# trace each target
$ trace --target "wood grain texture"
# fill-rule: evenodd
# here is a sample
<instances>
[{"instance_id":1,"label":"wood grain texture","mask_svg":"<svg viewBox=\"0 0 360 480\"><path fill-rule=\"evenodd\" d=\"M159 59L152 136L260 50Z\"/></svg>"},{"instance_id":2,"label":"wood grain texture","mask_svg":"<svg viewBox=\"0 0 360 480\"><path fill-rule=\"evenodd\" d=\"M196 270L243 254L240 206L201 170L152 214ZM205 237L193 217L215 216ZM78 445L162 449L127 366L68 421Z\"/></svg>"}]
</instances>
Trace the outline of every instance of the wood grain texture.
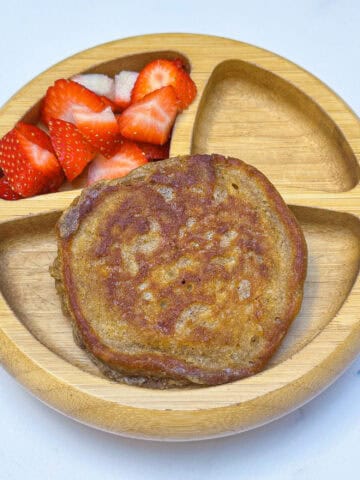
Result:
<instances>
[{"instance_id":1,"label":"wood grain texture","mask_svg":"<svg viewBox=\"0 0 360 480\"><path fill-rule=\"evenodd\" d=\"M87 71L113 74L122 69L139 69L151 59L163 56L170 58L181 56L188 62L199 91L196 101L177 120L171 144L171 155L216 152L238 157L260 168L273 182L293 210L303 228L309 249L309 266L303 305L282 346L266 370L255 376L222 386L163 391L157 391L117 384L106 379L73 342L71 328L62 313L48 269L55 255L56 247L53 227L62 209L66 208L79 191L68 186L66 191L13 202L0 201L0 359L6 369L41 400L75 419L96 427L124 435L145 438L183 440L227 435L261 425L294 409L317 394L338 376L360 350L360 281L358 277L360 262L360 190L359 185L360 121L347 105L315 77L288 61L267 51L243 43L216 37L185 34L163 34L130 38L110 43L79 53L44 72L18 92L0 111L0 135L5 134L20 118L36 123L41 98L50 84L56 79Z\"/></svg>"}]
</instances>

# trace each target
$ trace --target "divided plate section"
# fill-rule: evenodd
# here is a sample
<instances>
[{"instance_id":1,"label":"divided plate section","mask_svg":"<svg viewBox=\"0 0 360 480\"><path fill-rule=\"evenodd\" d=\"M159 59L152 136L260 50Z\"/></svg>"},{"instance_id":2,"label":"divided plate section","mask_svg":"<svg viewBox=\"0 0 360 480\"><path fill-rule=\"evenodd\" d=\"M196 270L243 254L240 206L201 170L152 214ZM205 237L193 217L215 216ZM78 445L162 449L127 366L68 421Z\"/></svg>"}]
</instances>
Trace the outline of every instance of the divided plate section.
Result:
<instances>
[{"instance_id":1,"label":"divided plate section","mask_svg":"<svg viewBox=\"0 0 360 480\"><path fill-rule=\"evenodd\" d=\"M217 152L239 158L257 167L281 190L285 188L297 188L320 191L337 192L349 190L358 183L358 168L355 155L342 133L329 116L309 97L289 82L276 75L253 64L239 60L228 60L218 65L211 76L201 99L195 123L191 151L195 153L210 153Z\"/></svg>"},{"instance_id":2,"label":"divided plate section","mask_svg":"<svg viewBox=\"0 0 360 480\"><path fill-rule=\"evenodd\" d=\"M71 325L62 312L60 300L56 292L54 280L50 275L49 269L55 259L57 249L55 231L54 227L61 213L45 214L11 222L0 225L0 263L2 267L0 275L0 289L6 300L16 316L27 328L37 340L62 358L85 371L101 375L100 371L88 358L82 349L77 346L73 338Z\"/></svg>"},{"instance_id":3,"label":"divided plate section","mask_svg":"<svg viewBox=\"0 0 360 480\"><path fill-rule=\"evenodd\" d=\"M329 321L334 317L349 294L358 274L360 266L360 222L355 216L345 213L340 213L327 210L294 206L290 206L293 212L297 218L303 230L308 248L308 268L304 291L304 298L300 312L292 324L284 340L276 354L270 361L271 366L280 363L300 350L325 328Z\"/></svg>"},{"instance_id":4,"label":"divided plate section","mask_svg":"<svg viewBox=\"0 0 360 480\"><path fill-rule=\"evenodd\" d=\"M172 50L165 50L163 51L153 51L119 57L106 62L96 64L91 67L65 74L60 72L56 78L48 81L42 90L42 94L46 93L47 88L53 85L54 80L61 78L70 78L76 74L101 73L113 77L122 70L139 71L150 62L159 58L163 58L171 60L176 59L181 59L187 70L190 71L190 65L189 61L182 53ZM31 203L44 201L44 198L54 198L70 190L76 190L85 187L87 182L87 167L82 174L71 182L66 181L60 188L60 193L37 196L16 201L11 204L7 201L0 200L0 204L6 205L10 210L14 209L20 205L25 203L29 204L29 211L33 213ZM40 122L40 113L43 97L38 96L38 98L33 98L34 103L28 109L24 109L15 121L6 125L2 118L2 112L0 112L0 138L12 128L17 121L23 121L27 123L43 126ZM40 77L38 77L39 91L41 84ZM19 91L17 95L21 95L22 91ZM18 103L21 105L21 98ZM57 204L61 208L61 204ZM45 210L49 210L46 206Z\"/></svg>"},{"instance_id":5,"label":"divided plate section","mask_svg":"<svg viewBox=\"0 0 360 480\"><path fill-rule=\"evenodd\" d=\"M56 293L53 279L49 273L49 267L55 258L57 249L54 226L61 213L57 212L7 222L0 225L0 262L2 266L0 274L0 287L3 295L16 316L41 343L65 360L86 371L97 375L101 375L83 351L74 343L71 326L62 313L59 299ZM301 207L292 207L304 231L309 250L309 264L303 304L301 311L291 327L280 349L269 365L277 364L288 358L307 344L322 330L335 315L348 295L359 270L360 254L360 225L356 217L348 214Z\"/></svg>"},{"instance_id":6,"label":"divided plate section","mask_svg":"<svg viewBox=\"0 0 360 480\"><path fill-rule=\"evenodd\" d=\"M174 51L164 50L166 51L156 51L143 53L116 58L110 61L97 64L89 68L79 71L73 73L69 78L76 74L101 73L113 77L122 70L139 71L148 63L158 58L173 59L180 58L190 72L190 64L187 58L181 53ZM20 120L27 122L36 124L39 120L42 99L39 99L23 116ZM53 83L49 83L46 87L50 87Z\"/></svg>"}]
</instances>

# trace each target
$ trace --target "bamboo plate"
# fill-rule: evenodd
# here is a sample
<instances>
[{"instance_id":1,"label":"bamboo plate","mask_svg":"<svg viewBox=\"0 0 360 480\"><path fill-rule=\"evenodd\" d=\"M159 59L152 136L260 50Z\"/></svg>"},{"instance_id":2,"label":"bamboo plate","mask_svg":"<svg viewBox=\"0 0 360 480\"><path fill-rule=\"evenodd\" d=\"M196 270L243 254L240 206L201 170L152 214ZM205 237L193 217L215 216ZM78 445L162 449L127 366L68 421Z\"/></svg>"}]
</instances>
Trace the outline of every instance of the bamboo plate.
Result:
<instances>
[{"instance_id":1,"label":"bamboo plate","mask_svg":"<svg viewBox=\"0 0 360 480\"><path fill-rule=\"evenodd\" d=\"M179 34L165 34L135 37L105 44L80 53L52 67L25 86L0 110L0 136L4 135L20 119L36 123L41 98L50 84L59 77L69 77L78 72L101 72L112 75L122 69L139 69L153 58L182 56L189 64L199 92L194 104L178 117L171 144L171 155L193 153L216 152L236 156L256 166L272 180L294 212L303 228L309 249L309 266L303 305L282 346L266 370L252 377L221 386L181 390L157 391L113 383L105 378L74 343L70 326L62 314L53 281L48 272L56 251L53 227L61 212L79 192L75 189L13 202L0 201L0 290L0 358L5 368L21 383L47 404L75 419L98 428L132 437L181 440L223 436L253 428L286 414L316 395L338 376L360 350L360 282L358 276L360 261L360 190L359 185L360 121L345 103L316 78L292 63L274 54L240 42L210 36Z\"/></svg>"}]
</instances>

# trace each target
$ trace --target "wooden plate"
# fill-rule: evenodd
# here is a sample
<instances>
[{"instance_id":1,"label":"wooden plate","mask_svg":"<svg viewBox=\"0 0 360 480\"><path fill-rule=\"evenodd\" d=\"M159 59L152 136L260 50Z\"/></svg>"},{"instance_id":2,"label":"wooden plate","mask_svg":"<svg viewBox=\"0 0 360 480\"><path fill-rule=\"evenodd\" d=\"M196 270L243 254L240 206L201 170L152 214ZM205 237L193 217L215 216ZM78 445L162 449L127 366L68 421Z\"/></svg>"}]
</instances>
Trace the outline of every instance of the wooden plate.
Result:
<instances>
[{"instance_id":1,"label":"wooden plate","mask_svg":"<svg viewBox=\"0 0 360 480\"><path fill-rule=\"evenodd\" d=\"M62 314L53 281L48 272L56 251L53 227L61 212L79 192L73 190L12 202L0 201L0 290L0 358L6 369L41 400L72 418L96 427L128 436L157 439L196 439L227 435L253 428L289 412L315 396L338 376L360 349L360 282L358 278L360 259L360 190L359 185L360 121L345 103L316 78L292 63L272 53L240 42L202 35L166 34L144 36L115 41L80 53L52 67L25 86L0 111L0 135L5 134L20 118L36 123L40 101L48 86L59 77L69 77L78 72L102 72L112 75L122 69L139 69L153 58L183 56L190 65L199 93L193 105L178 117L172 140L171 155L192 153L215 152L236 156L256 166L271 179L293 210L304 230L309 249L309 266L302 309L279 351L265 371L249 378L221 386L180 390L157 391L113 383L105 378L74 343L70 326Z\"/></svg>"}]
</instances>

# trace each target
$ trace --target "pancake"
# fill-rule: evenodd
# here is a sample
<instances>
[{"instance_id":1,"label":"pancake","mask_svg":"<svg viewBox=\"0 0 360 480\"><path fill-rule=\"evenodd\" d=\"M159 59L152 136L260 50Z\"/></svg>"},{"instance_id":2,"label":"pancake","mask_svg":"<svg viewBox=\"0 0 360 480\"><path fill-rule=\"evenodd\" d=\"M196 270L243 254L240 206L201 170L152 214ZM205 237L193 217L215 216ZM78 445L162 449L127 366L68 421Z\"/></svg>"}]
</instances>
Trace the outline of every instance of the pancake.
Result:
<instances>
[{"instance_id":1,"label":"pancake","mask_svg":"<svg viewBox=\"0 0 360 480\"><path fill-rule=\"evenodd\" d=\"M121 179L100 181L85 189L60 218L57 226L58 254L52 270L65 312L71 319L77 341L106 375L118 381L157 388L192 385L217 385L242 378L262 370L279 345L300 308L306 271L307 251L303 234L294 216L269 180L255 168L239 160L214 154L179 157L144 165Z\"/></svg>"}]
</instances>

